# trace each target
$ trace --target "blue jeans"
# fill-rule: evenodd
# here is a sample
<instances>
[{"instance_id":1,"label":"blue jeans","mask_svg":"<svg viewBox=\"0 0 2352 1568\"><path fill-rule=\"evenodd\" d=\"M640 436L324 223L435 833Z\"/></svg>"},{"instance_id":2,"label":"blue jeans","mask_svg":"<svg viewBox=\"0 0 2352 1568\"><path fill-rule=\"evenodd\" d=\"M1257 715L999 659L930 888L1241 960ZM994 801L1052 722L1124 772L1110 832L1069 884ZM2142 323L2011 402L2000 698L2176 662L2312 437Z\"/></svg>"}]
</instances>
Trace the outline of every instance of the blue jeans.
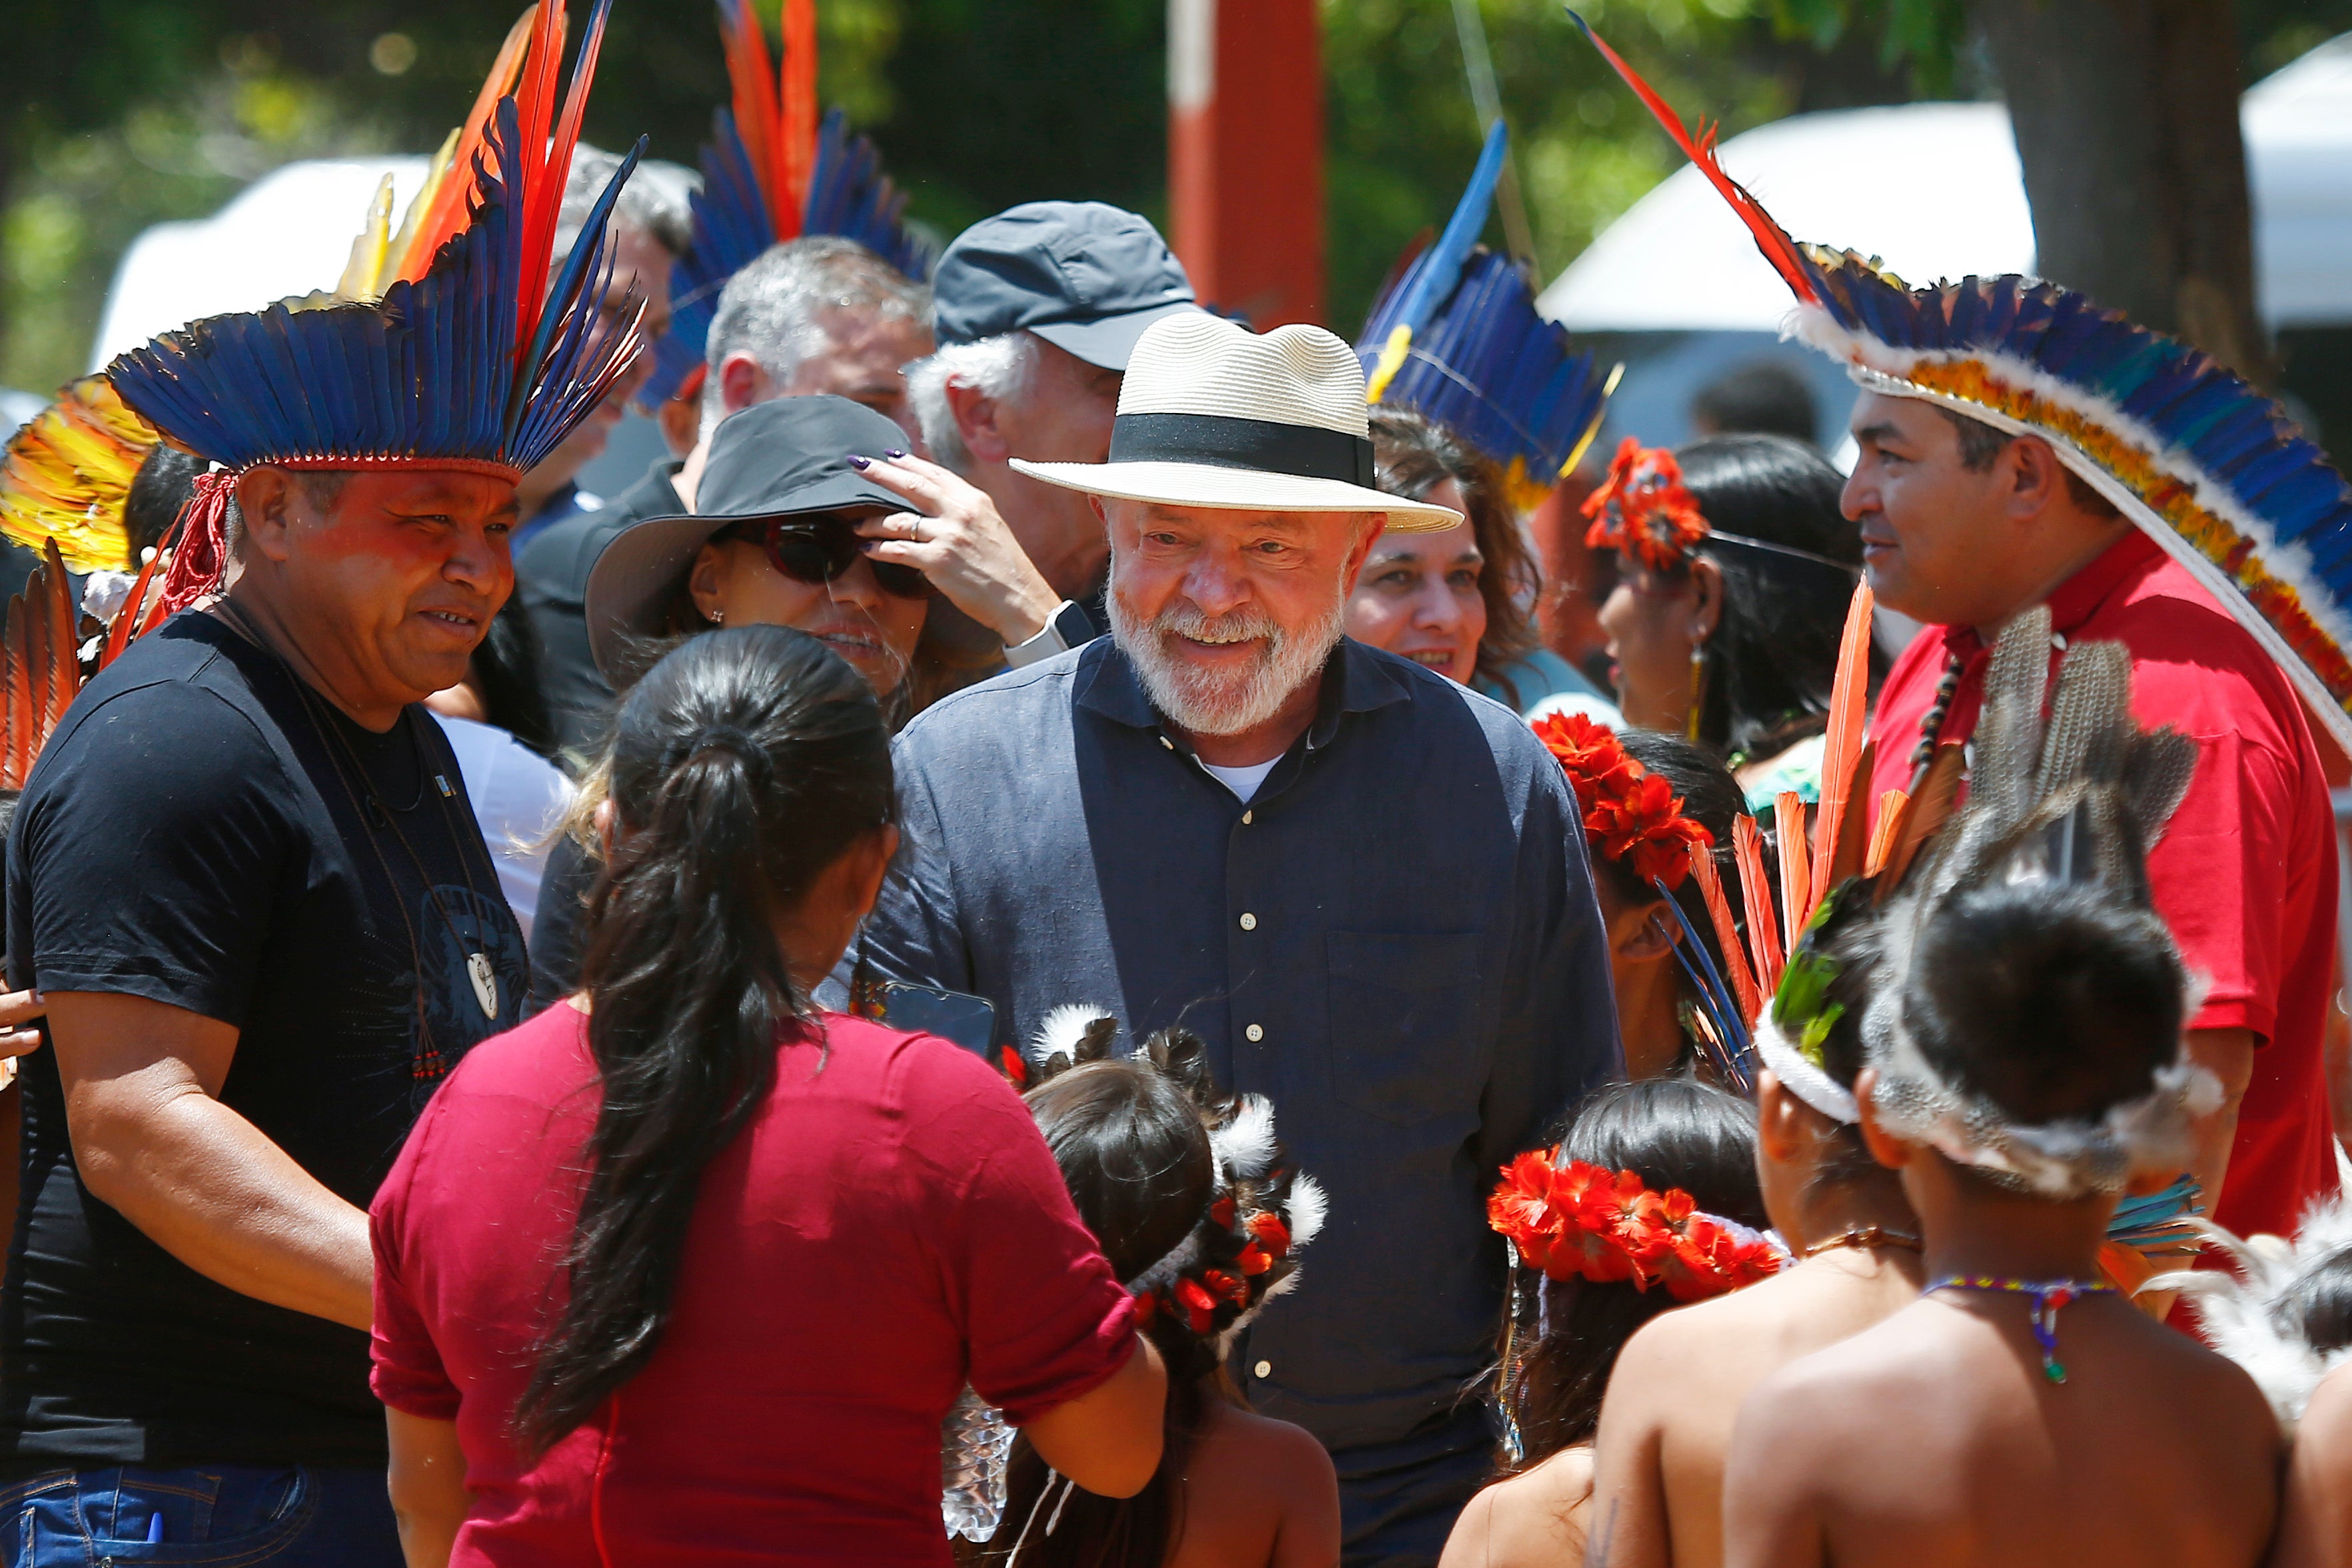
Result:
<instances>
[{"instance_id":1,"label":"blue jeans","mask_svg":"<svg viewBox=\"0 0 2352 1568\"><path fill-rule=\"evenodd\" d=\"M309 1468L205 1466L170 1469L131 1467L52 1471L0 1488L0 1568L403 1568L383 1471L373 1468Z\"/></svg>"}]
</instances>

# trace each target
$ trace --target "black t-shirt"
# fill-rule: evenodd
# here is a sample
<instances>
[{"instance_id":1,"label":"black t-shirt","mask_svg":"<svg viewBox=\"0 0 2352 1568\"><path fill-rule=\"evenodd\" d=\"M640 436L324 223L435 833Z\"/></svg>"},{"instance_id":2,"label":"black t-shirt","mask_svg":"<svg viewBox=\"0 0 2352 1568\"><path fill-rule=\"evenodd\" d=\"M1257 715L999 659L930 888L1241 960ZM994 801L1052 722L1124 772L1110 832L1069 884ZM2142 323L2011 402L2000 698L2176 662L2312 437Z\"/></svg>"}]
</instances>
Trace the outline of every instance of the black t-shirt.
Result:
<instances>
[{"instance_id":1,"label":"black t-shirt","mask_svg":"<svg viewBox=\"0 0 2352 1568\"><path fill-rule=\"evenodd\" d=\"M588 579L604 547L625 528L649 517L681 515L688 511L671 483L681 465L673 459L654 463L646 477L599 509L579 513L550 526L530 540L516 561L517 595L530 619L540 647L540 681L563 748L585 753L603 737L614 693L593 663L583 607Z\"/></svg>"},{"instance_id":2,"label":"black t-shirt","mask_svg":"<svg viewBox=\"0 0 2352 1568\"><path fill-rule=\"evenodd\" d=\"M241 1034L220 1097L336 1195L364 1209L437 1082L477 1040L516 1024L528 976L524 949L441 731L412 707L386 735L370 733L298 685L285 665L205 613L184 612L133 645L79 695L36 767L7 842L6 929L11 986L139 995L236 1026ZM83 1186L71 1153L55 1053L47 1049L25 1060L23 1186L0 1320L0 1464L290 1464L382 1466L387 1457L383 1412L369 1392L366 1334L240 1294L184 1266ZM486 1015L467 970L472 952L489 958L498 1016Z\"/></svg>"}]
</instances>

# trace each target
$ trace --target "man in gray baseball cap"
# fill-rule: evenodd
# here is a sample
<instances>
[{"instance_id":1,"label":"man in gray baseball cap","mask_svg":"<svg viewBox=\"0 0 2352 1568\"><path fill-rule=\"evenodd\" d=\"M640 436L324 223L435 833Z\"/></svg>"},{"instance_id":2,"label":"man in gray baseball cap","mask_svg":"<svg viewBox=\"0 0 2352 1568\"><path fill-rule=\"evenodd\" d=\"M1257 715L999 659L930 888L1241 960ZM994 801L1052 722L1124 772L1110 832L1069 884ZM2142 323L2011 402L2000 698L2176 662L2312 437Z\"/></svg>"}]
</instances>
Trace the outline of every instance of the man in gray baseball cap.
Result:
<instances>
[{"instance_id":1,"label":"man in gray baseball cap","mask_svg":"<svg viewBox=\"0 0 2352 1568\"><path fill-rule=\"evenodd\" d=\"M970 227L947 248L933 277L936 353L908 367L909 398L932 462L910 458L876 466L871 476L929 516L947 519L985 508L999 514L1065 606L1034 643L1011 651L1016 665L1084 641L1102 629L1101 591L1109 552L1102 524L1082 496L1017 473L1012 461L1105 462L1123 374L1137 340L1158 319L1199 309L1181 265L1148 219L1103 203L1025 203Z\"/></svg>"}]
</instances>

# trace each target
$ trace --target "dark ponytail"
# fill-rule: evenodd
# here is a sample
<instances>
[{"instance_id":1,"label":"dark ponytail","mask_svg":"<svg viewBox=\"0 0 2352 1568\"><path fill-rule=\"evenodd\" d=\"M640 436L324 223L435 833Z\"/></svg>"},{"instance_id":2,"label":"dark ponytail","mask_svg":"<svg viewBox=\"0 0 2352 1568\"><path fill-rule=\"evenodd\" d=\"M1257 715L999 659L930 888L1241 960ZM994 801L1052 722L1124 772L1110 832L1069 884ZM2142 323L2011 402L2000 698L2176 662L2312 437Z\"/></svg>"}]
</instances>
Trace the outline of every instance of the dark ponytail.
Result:
<instances>
[{"instance_id":1,"label":"dark ponytail","mask_svg":"<svg viewBox=\"0 0 2352 1568\"><path fill-rule=\"evenodd\" d=\"M664 656L632 690L614 721L609 789L616 817L612 854L591 898L583 979L593 1002L587 1038L601 1077L601 1110L584 1153L588 1179L565 1264L569 1295L516 1410L516 1436L534 1454L579 1426L646 1364L667 1324L683 1244L705 1166L736 1136L772 1087L780 1037L810 1006L794 987L772 925L845 851L893 819L893 789L887 732L866 680L817 641L784 627L745 626L695 636Z\"/></svg>"}]
</instances>

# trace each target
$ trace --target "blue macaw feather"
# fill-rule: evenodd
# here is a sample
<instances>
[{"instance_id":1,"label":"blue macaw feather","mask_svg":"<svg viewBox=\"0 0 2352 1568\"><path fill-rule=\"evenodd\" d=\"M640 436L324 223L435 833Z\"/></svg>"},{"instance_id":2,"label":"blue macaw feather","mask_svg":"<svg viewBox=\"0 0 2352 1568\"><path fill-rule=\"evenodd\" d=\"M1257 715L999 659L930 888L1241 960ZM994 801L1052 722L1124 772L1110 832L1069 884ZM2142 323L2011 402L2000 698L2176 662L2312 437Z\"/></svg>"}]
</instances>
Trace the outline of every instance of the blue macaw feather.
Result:
<instances>
[{"instance_id":1,"label":"blue macaw feather","mask_svg":"<svg viewBox=\"0 0 2352 1568\"><path fill-rule=\"evenodd\" d=\"M607 219L625 183L649 142L642 134L620 163L593 208L583 234L597 235L597 244L575 243L550 293L548 306L515 371L515 392L507 413L507 429L511 434L528 409L528 392L541 386L540 370L560 327L583 314L593 314L602 307L603 290L585 287L590 267L605 250Z\"/></svg>"},{"instance_id":2,"label":"blue macaw feather","mask_svg":"<svg viewBox=\"0 0 2352 1568\"><path fill-rule=\"evenodd\" d=\"M1394 323L1410 329L1416 336L1451 294L1486 223L1507 150L1507 126L1499 117L1490 130L1466 189L1438 239L1422 259Z\"/></svg>"}]
</instances>

